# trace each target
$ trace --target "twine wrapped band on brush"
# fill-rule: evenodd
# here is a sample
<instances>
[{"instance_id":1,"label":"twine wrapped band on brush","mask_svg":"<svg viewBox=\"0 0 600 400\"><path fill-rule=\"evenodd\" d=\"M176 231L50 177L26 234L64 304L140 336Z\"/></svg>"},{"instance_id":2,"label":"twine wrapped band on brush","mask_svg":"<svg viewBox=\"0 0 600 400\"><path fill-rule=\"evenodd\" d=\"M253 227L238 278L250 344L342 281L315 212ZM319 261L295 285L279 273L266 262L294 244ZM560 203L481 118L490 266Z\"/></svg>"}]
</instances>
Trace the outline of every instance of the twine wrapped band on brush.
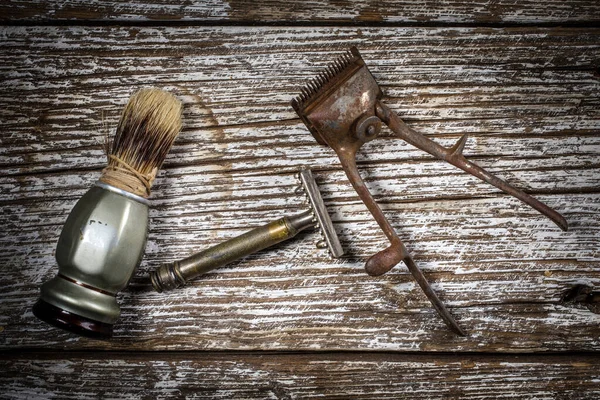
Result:
<instances>
[{"instance_id":1,"label":"twine wrapped band on brush","mask_svg":"<svg viewBox=\"0 0 600 400\"><path fill-rule=\"evenodd\" d=\"M115 155L109 154L109 165L103 169L100 181L110 185L116 187L145 198L149 197L151 187L157 175L158 168L154 168L149 174L143 174Z\"/></svg>"},{"instance_id":2,"label":"twine wrapped band on brush","mask_svg":"<svg viewBox=\"0 0 600 400\"><path fill-rule=\"evenodd\" d=\"M108 158L108 165L102 172L101 181L107 184L145 198L150 195L150 189L163 162L181 128L182 103L172 95L159 89L142 89L133 95L124 109L118 125Z\"/></svg>"}]
</instances>

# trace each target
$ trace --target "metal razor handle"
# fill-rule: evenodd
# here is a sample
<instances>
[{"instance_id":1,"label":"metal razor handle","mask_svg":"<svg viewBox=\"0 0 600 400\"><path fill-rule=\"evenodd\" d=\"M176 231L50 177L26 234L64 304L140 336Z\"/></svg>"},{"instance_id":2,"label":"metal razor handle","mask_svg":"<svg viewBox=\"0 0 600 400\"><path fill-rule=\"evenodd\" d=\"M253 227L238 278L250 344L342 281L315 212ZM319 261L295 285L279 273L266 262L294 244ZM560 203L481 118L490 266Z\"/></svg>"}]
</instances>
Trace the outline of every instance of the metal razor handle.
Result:
<instances>
[{"instance_id":1,"label":"metal razor handle","mask_svg":"<svg viewBox=\"0 0 600 400\"><path fill-rule=\"evenodd\" d=\"M276 244L294 237L301 231L315 226L316 221L312 209L291 217L284 217L257 228L198 253L181 260L164 264L150 273L151 282L155 290L159 292L184 286L187 282L209 271L223 266Z\"/></svg>"},{"instance_id":2,"label":"metal razor handle","mask_svg":"<svg viewBox=\"0 0 600 400\"><path fill-rule=\"evenodd\" d=\"M310 208L309 210L290 217L284 217L217 245L179 261L164 264L150 273L152 284L156 291L160 292L183 286L190 280L209 271L220 267L293 237L301 231L311 227L320 228L323 239L322 243L328 248L332 256L338 258L344 254L331 220L310 169L302 167L297 176L301 184L296 190L296 194L303 193Z\"/></svg>"}]
</instances>

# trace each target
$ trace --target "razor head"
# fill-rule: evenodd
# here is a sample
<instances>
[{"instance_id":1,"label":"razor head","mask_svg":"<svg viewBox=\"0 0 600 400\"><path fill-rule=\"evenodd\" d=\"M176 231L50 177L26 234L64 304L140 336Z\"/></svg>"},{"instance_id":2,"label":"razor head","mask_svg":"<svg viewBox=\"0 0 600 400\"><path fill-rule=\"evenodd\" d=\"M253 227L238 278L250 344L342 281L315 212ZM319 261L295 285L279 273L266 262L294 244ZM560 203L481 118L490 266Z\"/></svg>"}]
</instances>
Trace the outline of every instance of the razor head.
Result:
<instances>
[{"instance_id":1,"label":"razor head","mask_svg":"<svg viewBox=\"0 0 600 400\"><path fill-rule=\"evenodd\" d=\"M319 226L325 242L332 256L338 258L342 256L344 252L337 235L330 217L325 206L317 185L310 169L304 168L299 172L299 178L301 182Z\"/></svg>"},{"instance_id":2,"label":"razor head","mask_svg":"<svg viewBox=\"0 0 600 400\"><path fill-rule=\"evenodd\" d=\"M352 133L352 126L360 117L375 115L375 104L382 96L381 90L370 72L356 47L352 47L307 84L302 90L300 95L292 100L291 104L301 119L319 143L328 145L335 149L346 134Z\"/></svg>"}]
</instances>

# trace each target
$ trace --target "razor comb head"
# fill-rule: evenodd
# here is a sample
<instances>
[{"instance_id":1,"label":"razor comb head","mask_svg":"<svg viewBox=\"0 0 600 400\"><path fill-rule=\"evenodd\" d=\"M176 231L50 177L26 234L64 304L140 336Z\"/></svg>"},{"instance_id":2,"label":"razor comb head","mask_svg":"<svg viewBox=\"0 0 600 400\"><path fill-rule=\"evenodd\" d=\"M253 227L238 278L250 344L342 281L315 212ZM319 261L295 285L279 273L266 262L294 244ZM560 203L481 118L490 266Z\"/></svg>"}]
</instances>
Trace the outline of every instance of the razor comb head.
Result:
<instances>
[{"instance_id":1,"label":"razor comb head","mask_svg":"<svg viewBox=\"0 0 600 400\"><path fill-rule=\"evenodd\" d=\"M349 129L356 119L365 114L374 114L375 103L382 95L379 87L366 66L357 48L352 47L313 79L301 90L301 94L292 100L291 104L301 119L319 143L331 145L330 137L348 133Z\"/></svg>"},{"instance_id":2,"label":"razor comb head","mask_svg":"<svg viewBox=\"0 0 600 400\"><path fill-rule=\"evenodd\" d=\"M333 257L338 258L342 256L344 252L329 215L323 201L319 190L310 170L305 168L299 172L299 177L321 230L325 242Z\"/></svg>"}]
</instances>

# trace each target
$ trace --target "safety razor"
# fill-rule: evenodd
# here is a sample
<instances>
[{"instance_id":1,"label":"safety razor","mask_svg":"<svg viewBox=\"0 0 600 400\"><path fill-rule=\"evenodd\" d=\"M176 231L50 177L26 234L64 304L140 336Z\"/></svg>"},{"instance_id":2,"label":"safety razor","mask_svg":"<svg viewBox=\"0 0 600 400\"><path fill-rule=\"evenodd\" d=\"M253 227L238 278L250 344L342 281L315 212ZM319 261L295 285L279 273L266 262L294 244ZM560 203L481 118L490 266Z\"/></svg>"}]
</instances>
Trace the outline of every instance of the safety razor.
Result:
<instances>
[{"instance_id":1,"label":"safety razor","mask_svg":"<svg viewBox=\"0 0 600 400\"><path fill-rule=\"evenodd\" d=\"M310 169L302 169L298 174L301 184L296 191L305 195L308 201L309 209L296 215L286 216L259 227L205 250L181 260L164 264L150 273L150 279L155 290L159 292L184 286L188 282L207 272L226 265L247 256L294 237L300 232L312 228L321 230L322 239L317 243L317 247L327 247L334 258L340 258L344 253L339 240Z\"/></svg>"},{"instance_id":2,"label":"safety razor","mask_svg":"<svg viewBox=\"0 0 600 400\"><path fill-rule=\"evenodd\" d=\"M462 153L468 137L464 134L452 148L445 148L409 127L381 101L383 94L356 47L352 47L303 88L300 95L290 103L319 144L330 146L336 153L349 180L361 199L365 204L390 242L390 246L367 259L365 268L368 273L375 276L384 274L401 261L405 263L411 273L443 319L452 330L461 335L465 334L433 290L363 182L356 165L356 154L363 144L377 138L384 122L393 132L392 138L401 139L441 160L445 161L521 200L549 218L563 230L567 230L567 223L563 216L545 204L524 192L512 186L465 158Z\"/></svg>"}]
</instances>

